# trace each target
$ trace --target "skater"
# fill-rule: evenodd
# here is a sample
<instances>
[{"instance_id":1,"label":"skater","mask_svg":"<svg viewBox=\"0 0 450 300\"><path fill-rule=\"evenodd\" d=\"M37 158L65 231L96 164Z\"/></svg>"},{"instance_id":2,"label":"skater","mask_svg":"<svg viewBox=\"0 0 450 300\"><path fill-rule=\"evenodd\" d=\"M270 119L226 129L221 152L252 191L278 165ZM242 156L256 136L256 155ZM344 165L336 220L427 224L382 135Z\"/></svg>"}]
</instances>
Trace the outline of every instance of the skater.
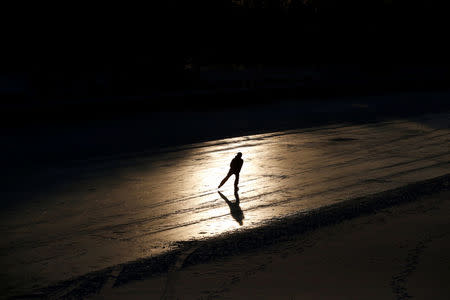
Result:
<instances>
[{"instance_id":1,"label":"skater","mask_svg":"<svg viewBox=\"0 0 450 300\"><path fill-rule=\"evenodd\" d=\"M243 164L242 156L242 152L238 152L236 156L232 160L230 164L230 169L228 173L222 181L218 187L219 188L228 180L230 176L234 174L235 175L235 179L234 184L235 191L239 190L238 186L239 180L239 174Z\"/></svg>"}]
</instances>

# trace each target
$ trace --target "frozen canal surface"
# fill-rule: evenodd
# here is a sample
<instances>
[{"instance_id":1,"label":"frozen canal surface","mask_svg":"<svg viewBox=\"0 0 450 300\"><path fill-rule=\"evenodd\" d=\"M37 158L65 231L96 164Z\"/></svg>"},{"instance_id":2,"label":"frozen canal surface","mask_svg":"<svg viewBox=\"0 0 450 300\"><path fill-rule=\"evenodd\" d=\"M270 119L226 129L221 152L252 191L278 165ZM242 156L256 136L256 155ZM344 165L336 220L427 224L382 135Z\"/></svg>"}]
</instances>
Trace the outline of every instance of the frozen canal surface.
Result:
<instances>
[{"instance_id":1,"label":"frozen canal surface","mask_svg":"<svg viewBox=\"0 0 450 300\"><path fill-rule=\"evenodd\" d=\"M349 199L402 186L406 184L439 176L449 173L449 114L440 114L359 125L340 124L224 139L170 148L147 157L107 160L73 168L44 170L38 176L40 180L61 182L50 189L32 194L27 201L4 210L1 217L1 266L0 274L4 287L10 292L20 286L22 291L117 264L157 254L174 246L174 242L208 237L235 230L259 226L276 218ZM231 212L232 207L224 199L234 202L233 177L220 189L224 198L218 193L217 186L228 170L229 162L239 150L244 158L239 192L240 205Z\"/></svg>"}]
</instances>

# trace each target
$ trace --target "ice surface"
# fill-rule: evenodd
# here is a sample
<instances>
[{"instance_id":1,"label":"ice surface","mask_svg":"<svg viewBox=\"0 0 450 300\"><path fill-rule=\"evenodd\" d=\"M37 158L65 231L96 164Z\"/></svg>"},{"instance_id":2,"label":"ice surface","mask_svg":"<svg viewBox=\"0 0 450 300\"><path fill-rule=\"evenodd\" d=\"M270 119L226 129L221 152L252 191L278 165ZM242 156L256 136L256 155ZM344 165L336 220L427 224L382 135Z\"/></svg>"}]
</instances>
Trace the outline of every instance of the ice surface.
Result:
<instances>
[{"instance_id":1,"label":"ice surface","mask_svg":"<svg viewBox=\"0 0 450 300\"><path fill-rule=\"evenodd\" d=\"M404 119L359 125L342 124L237 137L169 148L158 154L116 160L106 160L77 167L42 170L38 180L62 182L48 189L32 193L28 199L3 211L0 220L2 235L0 246L2 256L0 274L7 289L20 286L24 289L47 284L127 261L158 254L172 247L174 242L207 237L235 230L244 230L284 216L352 198L390 189L414 182L447 174L449 170L449 140L450 134L448 113L409 119ZM237 152L242 152L244 161L239 189L240 207L244 215L243 224L239 224L230 213L230 208L217 191L217 186L228 170L229 162ZM233 177L220 190L232 203L235 199L233 184Z\"/></svg>"}]
</instances>

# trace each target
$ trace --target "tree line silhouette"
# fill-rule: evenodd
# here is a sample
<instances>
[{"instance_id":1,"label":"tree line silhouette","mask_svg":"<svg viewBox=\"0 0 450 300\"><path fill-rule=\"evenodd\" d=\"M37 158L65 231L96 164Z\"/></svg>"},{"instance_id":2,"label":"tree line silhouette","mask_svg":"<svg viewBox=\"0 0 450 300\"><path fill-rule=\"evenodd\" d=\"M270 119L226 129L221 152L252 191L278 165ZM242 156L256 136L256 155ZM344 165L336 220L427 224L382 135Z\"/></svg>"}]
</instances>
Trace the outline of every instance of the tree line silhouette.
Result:
<instances>
[{"instance_id":1,"label":"tree line silhouette","mask_svg":"<svg viewBox=\"0 0 450 300\"><path fill-rule=\"evenodd\" d=\"M304 66L317 64L356 63L370 70L385 69L393 64L442 63L446 60L445 33L445 17L436 0L244 0L240 1L210 0L176 0L169 3L154 4L153 8L144 10L118 7L109 12L104 8L87 13L83 10L76 19L70 19L68 13L60 13L49 25L27 26L28 38L16 34L15 39L28 42L13 50L2 66L2 72L22 72L29 79L26 94L35 98L90 97L143 95L162 90L181 90L202 86L197 77L199 66L245 64Z\"/></svg>"}]
</instances>

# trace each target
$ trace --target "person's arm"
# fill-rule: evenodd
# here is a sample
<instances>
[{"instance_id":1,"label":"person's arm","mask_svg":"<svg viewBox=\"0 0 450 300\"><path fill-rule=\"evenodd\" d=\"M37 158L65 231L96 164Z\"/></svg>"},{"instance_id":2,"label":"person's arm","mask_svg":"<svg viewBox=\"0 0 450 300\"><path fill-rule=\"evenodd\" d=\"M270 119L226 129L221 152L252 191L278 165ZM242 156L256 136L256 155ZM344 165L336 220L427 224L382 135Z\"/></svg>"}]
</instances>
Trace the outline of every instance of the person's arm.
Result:
<instances>
[{"instance_id":1,"label":"person's arm","mask_svg":"<svg viewBox=\"0 0 450 300\"><path fill-rule=\"evenodd\" d=\"M239 169L240 167L241 162L242 160L238 158L234 157L236 158L233 158L230 164L230 168L231 167L234 169Z\"/></svg>"},{"instance_id":2,"label":"person's arm","mask_svg":"<svg viewBox=\"0 0 450 300\"><path fill-rule=\"evenodd\" d=\"M241 169L244 161L241 159L238 163L238 167L237 168L239 173Z\"/></svg>"}]
</instances>

